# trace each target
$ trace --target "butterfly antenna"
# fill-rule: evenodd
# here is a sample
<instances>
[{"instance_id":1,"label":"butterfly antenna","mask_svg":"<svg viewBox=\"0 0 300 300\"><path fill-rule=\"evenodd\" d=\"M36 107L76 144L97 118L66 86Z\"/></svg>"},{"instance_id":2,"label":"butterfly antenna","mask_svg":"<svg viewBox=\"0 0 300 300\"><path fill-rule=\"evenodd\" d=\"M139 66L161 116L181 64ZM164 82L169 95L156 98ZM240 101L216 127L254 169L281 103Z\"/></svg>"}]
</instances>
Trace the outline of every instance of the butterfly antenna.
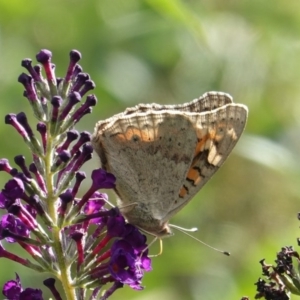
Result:
<instances>
[{"instance_id":1,"label":"butterfly antenna","mask_svg":"<svg viewBox=\"0 0 300 300\"><path fill-rule=\"evenodd\" d=\"M195 228L187 229L171 224L169 224L169 226L175 229L176 229L181 232L195 240L211 249L221 253L227 256L230 256L230 254L229 252L218 249L200 240L188 233L189 232L195 232L199 229Z\"/></svg>"},{"instance_id":2,"label":"butterfly antenna","mask_svg":"<svg viewBox=\"0 0 300 300\"><path fill-rule=\"evenodd\" d=\"M120 210L128 207L137 205L138 203L137 202L133 202L133 203L128 204L118 207Z\"/></svg>"},{"instance_id":3,"label":"butterfly antenna","mask_svg":"<svg viewBox=\"0 0 300 300\"><path fill-rule=\"evenodd\" d=\"M105 200L105 203L109 205L110 207L115 208L115 205L110 202L107 200Z\"/></svg>"}]
</instances>

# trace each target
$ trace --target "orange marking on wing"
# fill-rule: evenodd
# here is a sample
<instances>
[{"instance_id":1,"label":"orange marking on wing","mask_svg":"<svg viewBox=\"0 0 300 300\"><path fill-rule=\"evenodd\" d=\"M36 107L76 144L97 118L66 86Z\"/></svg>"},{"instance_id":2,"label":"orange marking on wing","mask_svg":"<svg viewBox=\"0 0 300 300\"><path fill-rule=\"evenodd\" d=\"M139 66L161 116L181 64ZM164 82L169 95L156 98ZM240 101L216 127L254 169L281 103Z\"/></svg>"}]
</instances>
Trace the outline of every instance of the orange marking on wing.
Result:
<instances>
[{"instance_id":1,"label":"orange marking on wing","mask_svg":"<svg viewBox=\"0 0 300 300\"><path fill-rule=\"evenodd\" d=\"M198 134L197 134L199 141L196 146L194 154L194 158L196 156L205 149L206 142L209 140L214 140L216 133L216 131L211 131L211 132L203 136L198 136Z\"/></svg>"},{"instance_id":2,"label":"orange marking on wing","mask_svg":"<svg viewBox=\"0 0 300 300\"><path fill-rule=\"evenodd\" d=\"M124 135L127 140L132 140L135 136L144 141L144 140L148 140L149 138L148 132L142 131L138 129L134 128L131 128L127 130Z\"/></svg>"},{"instance_id":3,"label":"orange marking on wing","mask_svg":"<svg viewBox=\"0 0 300 300\"><path fill-rule=\"evenodd\" d=\"M187 174L187 178L190 180L195 181L199 175L198 171L192 168L190 168Z\"/></svg>"},{"instance_id":4,"label":"orange marking on wing","mask_svg":"<svg viewBox=\"0 0 300 300\"><path fill-rule=\"evenodd\" d=\"M179 196L179 197L183 198L187 195L188 191L184 186L180 189Z\"/></svg>"},{"instance_id":5,"label":"orange marking on wing","mask_svg":"<svg viewBox=\"0 0 300 300\"><path fill-rule=\"evenodd\" d=\"M199 173L198 170L194 169L194 165L192 165L188 172L187 177L187 179L193 181L194 185L198 185L201 182L202 178Z\"/></svg>"},{"instance_id":6,"label":"orange marking on wing","mask_svg":"<svg viewBox=\"0 0 300 300\"><path fill-rule=\"evenodd\" d=\"M153 132L146 130L142 130L135 128L131 128L133 127L129 128L128 128L124 134L121 133L117 135L117 138L122 141L128 141L137 139L142 141L147 142L153 141L154 137L154 132Z\"/></svg>"}]
</instances>

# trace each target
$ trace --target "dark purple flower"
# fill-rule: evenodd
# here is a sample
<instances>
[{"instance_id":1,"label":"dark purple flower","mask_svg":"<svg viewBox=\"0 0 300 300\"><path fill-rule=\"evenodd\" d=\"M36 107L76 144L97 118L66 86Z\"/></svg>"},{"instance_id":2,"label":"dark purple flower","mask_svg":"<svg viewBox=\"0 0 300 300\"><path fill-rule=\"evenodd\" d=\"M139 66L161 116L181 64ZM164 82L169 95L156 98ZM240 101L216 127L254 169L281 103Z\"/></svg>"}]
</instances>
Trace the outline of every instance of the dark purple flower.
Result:
<instances>
[{"instance_id":1,"label":"dark purple flower","mask_svg":"<svg viewBox=\"0 0 300 300\"><path fill-rule=\"evenodd\" d=\"M126 224L126 229L124 233L123 238L127 240L136 250L136 251L141 252L145 250L146 248L146 236L139 231L136 227L130 224Z\"/></svg>"},{"instance_id":2,"label":"dark purple flower","mask_svg":"<svg viewBox=\"0 0 300 300\"><path fill-rule=\"evenodd\" d=\"M118 240L114 242L114 243L111 249L111 258L109 264L109 268L110 272L114 278L124 284L128 285L134 289L140 290L144 288L141 285L141 279L143 275L141 270L136 267L137 256L135 255L133 247L125 240Z\"/></svg>"},{"instance_id":3,"label":"dark purple flower","mask_svg":"<svg viewBox=\"0 0 300 300\"><path fill-rule=\"evenodd\" d=\"M22 197L24 194L25 189L24 184L22 180L18 178L13 178L6 183L4 188L2 191L2 193L5 198L10 200L13 201Z\"/></svg>"},{"instance_id":4,"label":"dark purple flower","mask_svg":"<svg viewBox=\"0 0 300 300\"><path fill-rule=\"evenodd\" d=\"M1 192L0 194L0 209L5 209L7 206L11 206L9 205L7 204L11 204L11 200L10 202Z\"/></svg>"},{"instance_id":5,"label":"dark purple flower","mask_svg":"<svg viewBox=\"0 0 300 300\"><path fill-rule=\"evenodd\" d=\"M91 176L93 181L93 186L95 190L97 190L103 188L108 188L108 189L116 187L115 186L115 181L116 179L114 175L105 171L106 170L100 169L98 169L93 171Z\"/></svg>"},{"instance_id":6,"label":"dark purple flower","mask_svg":"<svg viewBox=\"0 0 300 300\"><path fill-rule=\"evenodd\" d=\"M28 237L30 233L29 229L28 228L22 221L11 214L6 214L1 217L0 224L0 239L5 238L6 241L10 243L14 243L15 239L8 236L6 235L10 232L14 233L21 236Z\"/></svg>"},{"instance_id":7,"label":"dark purple flower","mask_svg":"<svg viewBox=\"0 0 300 300\"><path fill-rule=\"evenodd\" d=\"M115 182L116 178L113 174L109 173L102 169L98 169L93 171L91 176L92 178L92 185L88 191L86 192L78 203L76 208L73 212L74 214L80 211L82 207L86 204L98 189L105 188L114 188L115 186Z\"/></svg>"},{"instance_id":8,"label":"dark purple flower","mask_svg":"<svg viewBox=\"0 0 300 300\"><path fill-rule=\"evenodd\" d=\"M6 296L8 300L43 300L42 292L40 289L26 288L24 291L21 285L20 279L17 273L16 275L16 280L12 280L8 281L4 284L2 292L4 296Z\"/></svg>"},{"instance_id":9,"label":"dark purple flower","mask_svg":"<svg viewBox=\"0 0 300 300\"><path fill-rule=\"evenodd\" d=\"M119 215L114 217L109 217L107 223L107 233L106 235L111 238L115 237L119 237L122 236L125 230L125 220L123 216Z\"/></svg>"},{"instance_id":10,"label":"dark purple flower","mask_svg":"<svg viewBox=\"0 0 300 300\"><path fill-rule=\"evenodd\" d=\"M85 205L83 210L84 214L88 215L96 213L103 209L104 205L105 205L108 198L107 194L98 192L96 192L89 198L92 200L87 201L86 205Z\"/></svg>"},{"instance_id":11,"label":"dark purple flower","mask_svg":"<svg viewBox=\"0 0 300 300\"><path fill-rule=\"evenodd\" d=\"M10 300L18 300L22 290L22 288L19 276L16 273L16 280L12 280L8 281L4 284L2 292L4 296L5 296Z\"/></svg>"},{"instance_id":12,"label":"dark purple flower","mask_svg":"<svg viewBox=\"0 0 300 300\"><path fill-rule=\"evenodd\" d=\"M19 300L44 300L43 296L42 295L42 290L39 289L27 288L25 290L21 292Z\"/></svg>"}]
</instances>

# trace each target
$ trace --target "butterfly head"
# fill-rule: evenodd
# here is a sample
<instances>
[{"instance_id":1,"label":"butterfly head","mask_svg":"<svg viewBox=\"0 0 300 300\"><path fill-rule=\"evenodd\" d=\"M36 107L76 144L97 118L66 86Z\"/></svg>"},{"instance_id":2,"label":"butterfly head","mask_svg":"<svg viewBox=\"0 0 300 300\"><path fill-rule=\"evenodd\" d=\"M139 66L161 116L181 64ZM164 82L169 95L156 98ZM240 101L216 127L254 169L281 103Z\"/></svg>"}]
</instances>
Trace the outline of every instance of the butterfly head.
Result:
<instances>
[{"instance_id":1,"label":"butterfly head","mask_svg":"<svg viewBox=\"0 0 300 300\"><path fill-rule=\"evenodd\" d=\"M148 234L156 237L160 239L174 235L169 225L168 222L158 218L154 218L151 210L148 206L141 203L133 203L135 204L125 207L119 206L120 213L122 214L129 223L137 227L142 231Z\"/></svg>"}]
</instances>

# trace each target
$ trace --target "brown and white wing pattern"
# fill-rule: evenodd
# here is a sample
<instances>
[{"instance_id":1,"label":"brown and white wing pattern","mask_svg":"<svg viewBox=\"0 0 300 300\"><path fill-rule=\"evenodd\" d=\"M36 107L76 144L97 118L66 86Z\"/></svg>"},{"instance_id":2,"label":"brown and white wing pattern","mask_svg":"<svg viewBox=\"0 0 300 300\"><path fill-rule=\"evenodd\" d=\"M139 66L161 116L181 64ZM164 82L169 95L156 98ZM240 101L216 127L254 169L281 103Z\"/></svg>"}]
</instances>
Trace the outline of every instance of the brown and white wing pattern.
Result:
<instances>
[{"instance_id":1,"label":"brown and white wing pattern","mask_svg":"<svg viewBox=\"0 0 300 300\"><path fill-rule=\"evenodd\" d=\"M189 117L194 126L197 136L197 144L195 148L192 162L187 172L186 177L179 192L179 196L177 202L172 205L169 209L169 214L166 218L166 220L170 218L193 198L193 197L213 175L225 161L240 137L245 127L247 116L247 109L244 105L236 104L229 104L209 112L196 115L192 114Z\"/></svg>"},{"instance_id":2,"label":"brown and white wing pattern","mask_svg":"<svg viewBox=\"0 0 300 300\"><path fill-rule=\"evenodd\" d=\"M247 117L247 108L243 105L233 103L230 96L224 93L210 92L197 99L185 104L177 105L141 104L127 109L122 113L97 123L93 137L93 145L100 158L102 167L116 176L116 192L119 197L118 206L127 221L156 236L163 236L171 233L167 223L171 217L192 199L192 198L211 177L227 158L243 132Z\"/></svg>"},{"instance_id":3,"label":"brown and white wing pattern","mask_svg":"<svg viewBox=\"0 0 300 300\"><path fill-rule=\"evenodd\" d=\"M197 135L190 120L175 111L166 111L162 113L153 112L133 114L129 116L124 116L113 121L106 127L104 132L100 132L94 140L94 146L101 159L103 167L116 176L116 192L120 198L118 204L122 213L127 219L131 223L149 231L154 227L158 227L160 223L169 212L169 208L178 197L178 193L185 179L187 171L191 165L195 148L197 144Z\"/></svg>"}]
</instances>

